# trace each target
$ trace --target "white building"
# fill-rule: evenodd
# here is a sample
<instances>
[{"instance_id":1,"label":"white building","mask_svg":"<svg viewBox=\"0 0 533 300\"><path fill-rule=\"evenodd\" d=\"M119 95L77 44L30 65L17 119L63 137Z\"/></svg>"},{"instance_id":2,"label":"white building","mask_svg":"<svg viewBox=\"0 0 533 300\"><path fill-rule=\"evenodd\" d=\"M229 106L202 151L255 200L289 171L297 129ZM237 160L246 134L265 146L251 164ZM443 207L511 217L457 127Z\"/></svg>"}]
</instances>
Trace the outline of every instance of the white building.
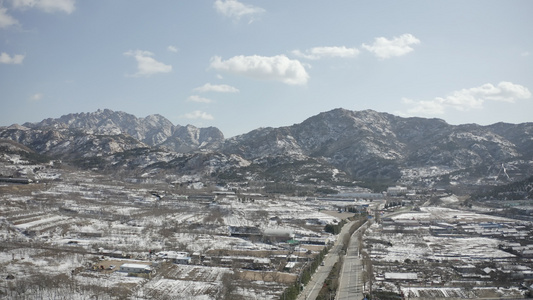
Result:
<instances>
[{"instance_id":1,"label":"white building","mask_svg":"<svg viewBox=\"0 0 533 300\"><path fill-rule=\"evenodd\" d=\"M407 187L397 186L393 187L388 187L387 190L387 194L391 196L395 196L408 194L407 193Z\"/></svg>"},{"instance_id":2,"label":"white building","mask_svg":"<svg viewBox=\"0 0 533 300\"><path fill-rule=\"evenodd\" d=\"M121 265L119 270L120 272L135 273L150 273L152 272L152 268L150 266L143 264L126 263L126 264Z\"/></svg>"},{"instance_id":3,"label":"white building","mask_svg":"<svg viewBox=\"0 0 533 300\"><path fill-rule=\"evenodd\" d=\"M410 280L417 280L418 278L417 273L406 273L386 272L384 275L385 279L388 280L403 280L401 281Z\"/></svg>"},{"instance_id":4,"label":"white building","mask_svg":"<svg viewBox=\"0 0 533 300\"><path fill-rule=\"evenodd\" d=\"M192 259L189 254L188 252L165 251L164 251L160 252L159 251L156 255L160 258L171 261L178 264L190 264Z\"/></svg>"}]
</instances>

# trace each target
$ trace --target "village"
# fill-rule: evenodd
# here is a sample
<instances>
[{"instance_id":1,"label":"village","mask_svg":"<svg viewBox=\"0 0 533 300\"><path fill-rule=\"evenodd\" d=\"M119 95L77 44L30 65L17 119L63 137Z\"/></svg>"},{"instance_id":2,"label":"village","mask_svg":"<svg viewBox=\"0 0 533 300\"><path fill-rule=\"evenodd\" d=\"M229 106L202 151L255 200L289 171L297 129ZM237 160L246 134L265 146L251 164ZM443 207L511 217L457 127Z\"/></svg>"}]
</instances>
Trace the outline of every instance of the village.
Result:
<instances>
[{"instance_id":1,"label":"village","mask_svg":"<svg viewBox=\"0 0 533 300\"><path fill-rule=\"evenodd\" d=\"M500 297L519 298L526 296L533 280L533 242L530 237L532 228L531 222L498 216L491 210L481 207L465 208L457 197L445 191L431 191L431 198L440 200L436 203L426 195L403 187L390 187L385 193L375 193L367 189L342 187L334 196L298 197L286 195L266 195L259 190L233 186L208 188L200 182L169 183L161 180L142 180L120 179L91 172L49 168L38 172L40 180L32 183L3 182L1 186L0 227L1 248L0 261L0 295L11 299L58 298L68 294L69 299L158 299L228 299L287 299L287 288L300 281L304 273L317 266L337 239L336 233L346 220L360 220L370 225L358 239L363 268L364 294L383 299L393 294L411 299Z\"/></svg>"},{"instance_id":2,"label":"village","mask_svg":"<svg viewBox=\"0 0 533 300\"><path fill-rule=\"evenodd\" d=\"M288 197L281 195L271 198L255 192L242 191L195 189L196 182L188 184L183 193L163 182L131 182L89 172L69 171L50 168L39 171L41 180L25 184L8 182L1 185L0 234L2 251L0 255L1 273L0 295L15 299L69 295L70 299L87 299L94 296L105 299L125 298L132 299L162 299L166 297L178 297L184 299L215 299L231 294L244 299L276 299L282 295L287 286L294 283L303 269L324 255L337 236L323 231L326 225L335 225L354 213L340 213L338 204L298 197Z\"/></svg>"},{"instance_id":3,"label":"village","mask_svg":"<svg viewBox=\"0 0 533 300\"><path fill-rule=\"evenodd\" d=\"M365 234L364 252L373 276L369 276L367 280L374 291L396 293L410 299L445 298L521 298L530 293L533 271L531 230L533 230L530 222L444 207L423 206L413 210L390 214L372 225ZM452 197L443 197L445 201L457 201Z\"/></svg>"}]
</instances>

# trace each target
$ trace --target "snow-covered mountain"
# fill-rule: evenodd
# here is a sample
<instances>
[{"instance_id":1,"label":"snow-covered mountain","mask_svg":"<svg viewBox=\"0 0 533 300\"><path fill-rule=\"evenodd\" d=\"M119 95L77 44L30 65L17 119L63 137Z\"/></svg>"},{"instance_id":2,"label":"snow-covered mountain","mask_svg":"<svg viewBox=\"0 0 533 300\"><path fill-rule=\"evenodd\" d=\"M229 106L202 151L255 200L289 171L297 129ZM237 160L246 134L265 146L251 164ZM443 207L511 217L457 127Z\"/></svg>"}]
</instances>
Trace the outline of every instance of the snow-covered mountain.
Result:
<instances>
[{"instance_id":1,"label":"snow-covered mountain","mask_svg":"<svg viewBox=\"0 0 533 300\"><path fill-rule=\"evenodd\" d=\"M59 130L63 129L78 130L82 131L89 135L100 135L115 136L123 134L128 135L150 146L163 146L171 150L179 152L188 152L204 148L214 147L223 141L224 137L221 131L214 127L204 128L197 128L191 125L184 126L174 125L166 118L157 114L148 116L144 118L139 118L130 114L105 109L89 113L84 113L68 114L56 119L49 118L37 123L26 123L22 125L32 129L54 129Z\"/></svg>"},{"instance_id":2,"label":"snow-covered mountain","mask_svg":"<svg viewBox=\"0 0 533 300\"><path fill-rule=\"evenodd\" d=\"M325 160L337 168L346 172L355 178L400 179L405 171L427 168L445 169L449 172L475 168L483 166L488 168L496 165L509 164L522 160L531 174L533 153L533 123L526 123L517 125L500 123L489 126L483 126L472 124L455 126L438 119L404 118L385 113L379 113L371 110L361 111L351 111L343 109L336 109L312 117L299 124L278 128L263 128L226 140L222 149L223 153L234 153L253 160L263 156L282 155L303 156Z\"/></svg>"},{"instance_id":3,"label":"snow-covered mountain","mask_svg":"<svg viewBox=\"0 0 533 300\"><path fill-rule=\"evenodd\" d=\"M41 154L62 158L84 167L130 171L164 170L165 174L188 175L193 174L208 175L212 180L233 181L262 180L268 181L325 184L344 183L356 180L399 182L415 185L438 181L443 184L478 183L489 178L495 182L500 179L511 180L533 175L533 123L513 124L499 123L487 126L473 124L451 125L440 119L404 118L371 110L357 111L335 109L312 117L299 124L277 128L261 128L226 140L217 128L203 128L175 125L160 115L139 118L123 112L100 110L91 113L69 114L56 119L46 119L41 122L0 128L0 138L13 140Z\"/></svg>"}]
</instances>

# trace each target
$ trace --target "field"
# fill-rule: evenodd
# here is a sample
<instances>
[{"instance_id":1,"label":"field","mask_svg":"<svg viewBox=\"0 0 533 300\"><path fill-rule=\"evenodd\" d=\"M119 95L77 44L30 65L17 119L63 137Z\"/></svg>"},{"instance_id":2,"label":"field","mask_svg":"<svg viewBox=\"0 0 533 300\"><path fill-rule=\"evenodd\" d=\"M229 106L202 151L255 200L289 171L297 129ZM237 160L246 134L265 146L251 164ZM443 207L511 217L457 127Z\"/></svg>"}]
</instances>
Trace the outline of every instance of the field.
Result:
<instances>
[{"instance_id":1,"label":"field","mask_svg":"<svg viewBox=\"0 0 533 300\"><path fill-rule=\"evenodd\" d=\"M365 275L368 291L371 283L373 290L379 293L392 292L414 299L442 298L523 297L524 291L522 284L533 266L529 259L524 259L504 246L513 243L526 246L533 244L530 236L531 224L511 219L470 211L441 207L424 206L414 210L405 210L401 213L395 213L390 216L384 215L365 232L365 247L362 253L367 267ZM512 268L520 266L522 274ZM374 276L369 278L369 269Z\"/></svg>"},{"instance_id":2,"label":"field","mask_svg":"<svg viewBox=\"0 0 533 300\"><path fill-rule=\"evenodd\" d=\"M252 188L208 186L189 178L192 182L150 178L149 174L134 178L97 174L93 172L48 167L34 172L39 181L31 184L0 183L0 298L17 299L245 299L279 299L285 289L298 280L298 276L307 264L315 259L322 250L336 240L336 236L325 232L326 228L354 215L346 208L362 207L372 215L370 226L360 239L359 249L364 267L362 273L365 291L382 297L393 293L415 299L441 298L522 297L533 279L533 262L524 253L533 252L532 223L497 216L493 208L460 206L463 200L453 195L443 195L436 202L434 196L403 202L394 197L370 202L317 200L279 195L264 196ZM150 267L145 271L121 271L125 263ZM37 170L37 166L19 165L22 173ZM402 204L396 207L383 207L393 202Z\"/></svg>"},{"instance_id":3,"label":"field","mask_svg":"<svg viewBox=\"0 0 533 300\"><path fill-rule=\"evenodd\" d=\"M27 185L6 184L1 186L0 207L0 295L15 299L47 298L70 299L88 299L96 297L100 299L214 299L229 295L236 299L276 299L288 284L296 281L298 271L306 260L313 259L325 245L302 245L292 248L286 241L293 238L315 238L325 242L334 240L334 236L324 232L324 224L339 222L336 204L320 203L298 198L278 198L240 199L215 196L210 191L178 188L164 182L135 182L87 172L55 170L53 180ZM191 257L191 265L176 264L155 254L165 251L184 252ZM127 274L119 270L123 263L147 264L154 270L149 274ZM233 233L231 228L255 229L262 234L241 235ZM291 260L297 264L289 269L284 267ZM199 199L190 196L200 194L210 196Z\"/></svg>"}]
</instances>

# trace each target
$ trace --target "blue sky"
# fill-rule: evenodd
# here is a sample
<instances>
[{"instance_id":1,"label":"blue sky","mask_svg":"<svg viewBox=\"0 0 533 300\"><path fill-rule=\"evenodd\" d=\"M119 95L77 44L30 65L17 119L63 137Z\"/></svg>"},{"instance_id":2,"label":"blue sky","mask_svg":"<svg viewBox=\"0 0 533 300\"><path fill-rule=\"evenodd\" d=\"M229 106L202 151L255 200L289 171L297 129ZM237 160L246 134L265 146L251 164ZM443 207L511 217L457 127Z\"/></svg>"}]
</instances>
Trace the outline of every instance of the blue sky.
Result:
<instances>
[{"instance_id":1,"label":"blue sky","mask_svg":"<svg viewBox=\"0 0 533 300\"><path fill-rule=\"evenodd\" d=\"M533 1L449 1L340 1L296 0L292 1L214 0L169 1L112 0L0 0L0 126L33 122L70 113L95 111L106 108L145 117L151 114L161 114L176 125L216 126L228 137L245 133L260 127L277 127L295 124L321 112L341 107L352 110L372 109L405 117L414 116L445 119L450 124L476 123L486 125L502 121L512 123L533 122L533 17Z\"/></svg>"}]
</instances>

